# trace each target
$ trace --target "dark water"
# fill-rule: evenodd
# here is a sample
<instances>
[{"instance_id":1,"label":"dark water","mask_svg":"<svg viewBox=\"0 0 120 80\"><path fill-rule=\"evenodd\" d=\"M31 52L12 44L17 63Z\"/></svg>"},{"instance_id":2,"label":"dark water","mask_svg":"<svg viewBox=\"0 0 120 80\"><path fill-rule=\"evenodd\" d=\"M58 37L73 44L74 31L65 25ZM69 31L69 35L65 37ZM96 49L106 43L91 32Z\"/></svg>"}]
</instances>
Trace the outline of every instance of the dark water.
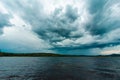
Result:
<instances>
[{"instance_id":1,"label":"dark water","mask_svg":"<svg viewBox=\"0 0 120 80\"><path fill-rule=\"evenodd\" d=\"M120 80L120 57L105 57L101 58L89 57L0 57L0 80Z\"/></svg>"}]
</instances>

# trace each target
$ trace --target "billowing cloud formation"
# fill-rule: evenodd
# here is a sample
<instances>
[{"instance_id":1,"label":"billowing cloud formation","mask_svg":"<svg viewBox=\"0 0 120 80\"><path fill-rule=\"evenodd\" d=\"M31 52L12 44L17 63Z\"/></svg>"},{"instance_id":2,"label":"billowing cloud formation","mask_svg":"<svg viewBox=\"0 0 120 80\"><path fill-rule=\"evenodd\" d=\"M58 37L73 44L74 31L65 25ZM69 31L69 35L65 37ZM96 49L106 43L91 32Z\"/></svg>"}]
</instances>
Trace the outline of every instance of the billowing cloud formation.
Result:
<instances>
[{"instance_id":1,"label":"billowing cloud formation","mask_svg":"<svg viewBox=\"0 0 120 80\"><path fill-rule=\"evenodd\" d=\"M25 35L29 30L29 32L28 36L32 36L35 39L40 40L40 42L38 45L43 45L45 44L50 47L43 48L49 53L49 49L50 50L54 52L63 53L69 53L86 54L90 54L101 53L99 52L106 50L102 48L118 46L120 43L119 33L120 31L120 14L119 16L120 10L120 1L118 0L113 0L115 1L109 0L81 0L65 0L67 1L59 0L51 0L53 1L47 0L42 1L40 0L15 0L11 1L5 0L0 2L2 5L0 17L1 17L0 28L2 28L5 26L11 26L13 30L14 26L18 27L19 26L24 29L23 32ZM30 43L28 43L27 46L20 45L26 48L28 47ZM16 16L17 17L21 18L17 20ZM44 49L39 46L39 49ZM2 12L6 12L7 13L2 13ZM11 17L8 16L10 15ZM37 41L32 41L35 42Z\"/></svg>"}]
</instances>

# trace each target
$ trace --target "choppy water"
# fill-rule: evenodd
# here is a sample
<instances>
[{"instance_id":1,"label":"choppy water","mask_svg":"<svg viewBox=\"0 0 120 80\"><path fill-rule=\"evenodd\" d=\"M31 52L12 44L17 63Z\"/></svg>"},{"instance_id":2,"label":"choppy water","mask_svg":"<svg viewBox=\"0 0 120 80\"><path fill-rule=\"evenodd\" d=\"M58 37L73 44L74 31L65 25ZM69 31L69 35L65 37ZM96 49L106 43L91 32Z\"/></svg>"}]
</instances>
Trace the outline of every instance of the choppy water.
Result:
<instances>
[{"instance_id":1,"label":"choppy water","mask_svg":"<svg viewBox=\"0 0 120 80\"><path fill-rule=\"evenodd\" d=\"M93 57L0 57L0 80L120 80L120 57L105 57L101 58Z\"/></svg>"}]
</instances>

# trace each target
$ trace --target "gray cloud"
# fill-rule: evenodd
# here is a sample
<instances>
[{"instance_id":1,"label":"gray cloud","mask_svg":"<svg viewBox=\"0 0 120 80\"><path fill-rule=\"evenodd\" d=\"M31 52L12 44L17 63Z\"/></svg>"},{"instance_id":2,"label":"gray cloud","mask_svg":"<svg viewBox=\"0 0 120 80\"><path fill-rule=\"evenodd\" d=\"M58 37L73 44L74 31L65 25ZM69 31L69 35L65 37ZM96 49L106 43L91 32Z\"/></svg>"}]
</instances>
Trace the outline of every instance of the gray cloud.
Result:
<instances>
[{"instance_id":1,"label":"gray cloud","mask_svg":"<svg viewBox=\"0 0 120 80\"><path fill-rule=\"evenodd\" d=\"M10 20L10 16L7 14L0 13L0 34L4 33L3 32L2 29L4 28L2 27L9 26L12 24L8 21Z\"/></svg>"},{"instance_id":2,"label":"gray cloud","mask_svg":"<svg viewBox=\"0 0 120 80\"><path fill-rule=\"evenodd\" d=\"M78 36L82 36L80 35L71 36L71 32L75 31L77 30L77 26L75 25L71 25L76 21L78 17L77 18L77 13L74 13L74 9L72 13L71 14L72 8L71 6L67 6L66 11L66 12L61 15L59 15L63 12L62 11L58 11L60 12L56 15L55 16L55 12L56 14L58 9L55 10L57 11L54 11L52 15L48 18L41 22L43 23L40 23L40 27L36 28L38 29L34 31L37 32L40 36L46 40L50 41L52 43L58 41L60 41L67 38L74 38ZM41 28L42 27L44 28Z\"/></svg>"},{"instance_id":3,"label":"gray cloud","mask_svg":"<svg viewBox=\"0 0 120 80\"><path fill-rule=\"evenodd\" d=\"M98 1L100 0L93 1L95 0L90 0L91 3L89 11L90 11L90 13L94 15L93 19L91 23L92 24L90 24L86 27L87 31L88 29L92 35L103 35L111 31L112 30L117 29L115 28L120 28L118 27L120 24L120 19L119 19L113 15L118 15L120 15L115 12L115 14L111 15L115 17L112 18L108 16L114 12L112 9L112 6L117 4L118 2L118 5L120 1L114 0L116 1L108 0L104 0ZM117 16L119 17L120 17L120 16Z\"/></svg>"}]
</instances>

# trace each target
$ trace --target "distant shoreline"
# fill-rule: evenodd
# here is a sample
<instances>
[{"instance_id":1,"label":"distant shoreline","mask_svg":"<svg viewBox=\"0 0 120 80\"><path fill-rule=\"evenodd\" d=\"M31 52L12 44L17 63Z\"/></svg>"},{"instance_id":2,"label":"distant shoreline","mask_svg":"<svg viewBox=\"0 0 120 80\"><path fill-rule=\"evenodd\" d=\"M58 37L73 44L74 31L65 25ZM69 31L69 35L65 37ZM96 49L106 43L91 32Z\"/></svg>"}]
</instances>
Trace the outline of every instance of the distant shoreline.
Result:
<instances>
[{"instance_id":1,"label":"distant shoreline","mask_svg":"<svg viewBox=\"0 0 120 80\"><path fill-rule=\"evenodd\" d=\"M10 53L0 52L0 57L120 57L120 54L116 54L106 55L66 55L62 54L48 53Z\"/></svg>"}]
</instances>

